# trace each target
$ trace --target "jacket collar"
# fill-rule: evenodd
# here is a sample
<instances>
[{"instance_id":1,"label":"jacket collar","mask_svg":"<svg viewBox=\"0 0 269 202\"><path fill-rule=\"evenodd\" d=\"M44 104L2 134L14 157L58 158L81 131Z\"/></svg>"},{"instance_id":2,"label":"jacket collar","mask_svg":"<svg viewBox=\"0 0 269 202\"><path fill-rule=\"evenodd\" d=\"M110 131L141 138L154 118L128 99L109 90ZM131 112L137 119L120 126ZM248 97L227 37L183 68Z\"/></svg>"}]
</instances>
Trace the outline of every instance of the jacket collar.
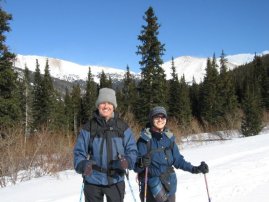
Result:
<instances>
[{"instance_id":1,"label":"jacket collar","mask_svg":"<svg viewBox=\"0 0 269 202\"><path fill-rule=\"evenodd\" d=\"M96 110L95 112L94 110L93 117L99 125L103 126L108 125L110 125L114 123L115 121L119 116L120 115L116 112L113 112L112 117L111 119L110 117L110 119L106 121L103 117L101 117L98 110Z\"/></svg>"},{"instance_id":2,"label":"jacket collar","mask_svg":"<svg viewBox=\"0 0 269 202\"><path fill-rule=\"evenodd\" d=\"M148 140L152 139L153 135L153 133L151 129L149 128L151 127L147 127L143 129L141 133L140 137L146 141L150 141ZM161 134L163 134L167 136L169 139L173 139L175 138L172 132L167 128L166 127L162 133L158 133ZM153 132L156 133L158 132Z\"/></svg>"}]
</instances>

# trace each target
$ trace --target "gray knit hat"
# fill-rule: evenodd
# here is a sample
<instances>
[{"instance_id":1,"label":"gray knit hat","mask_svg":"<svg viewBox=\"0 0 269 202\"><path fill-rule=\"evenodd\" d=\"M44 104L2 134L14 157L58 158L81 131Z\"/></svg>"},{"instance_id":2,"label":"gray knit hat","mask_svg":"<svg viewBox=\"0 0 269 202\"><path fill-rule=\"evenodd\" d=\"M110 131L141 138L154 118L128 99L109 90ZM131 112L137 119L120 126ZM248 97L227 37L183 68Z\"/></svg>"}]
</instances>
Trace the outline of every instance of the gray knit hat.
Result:
<instances>
[{"instance_id":1,"label":"gray knit hat","mask_svg":"<svg viewBox=\"0 0 269 202\"><path fill-rule=\"evenodd\" d=\"M167 113L164 107L158 106L156 107L155 107L150 111L149 116L149 121L151 122L152 121L152 117L158 114L163 114L167 119Z\"/></svg>"},{"instance_id":2,"label":"gray knit hat","mask_svg":"<svg viewBox=\"0 0 269 202\"><path fill-rule=\"evenodd\" d=\"M113 89L109 88L102 88L99 90L99 94L95 104L97 109L98 108L99 104L104 102L108 102L112 104L113 104L115 110L117 108L117 104L115 92Z\"/></svg>"}]
</instances>

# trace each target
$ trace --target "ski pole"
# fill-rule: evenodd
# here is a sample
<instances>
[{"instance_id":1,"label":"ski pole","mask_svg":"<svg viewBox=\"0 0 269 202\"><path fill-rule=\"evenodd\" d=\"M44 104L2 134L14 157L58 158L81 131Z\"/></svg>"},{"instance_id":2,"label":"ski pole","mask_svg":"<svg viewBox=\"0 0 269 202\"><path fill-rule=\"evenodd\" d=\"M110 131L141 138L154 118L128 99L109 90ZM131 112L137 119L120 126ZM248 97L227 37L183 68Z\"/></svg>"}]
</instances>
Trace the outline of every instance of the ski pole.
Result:
<instances>
[{"instance_id":1,"label":"ski pole","mask_svg":"<svg viewBox=\"0 0 269 202\"><path fill-rule=\"evenodd\" d=\"M126 169L125 174L125 175L127 179L128 184L133 198L134 202L136 202L136 198L135 197L134 192L130 183L129 177L129 173L128 169Z\"/></svg>"},{"instance_id":2,"label":"ski pole","mask_svg":"<svg viewBox=\"0 0 269 202\"><path fill-rule=\"evenodd\" d=\"M144 202L148 201L147 200L147 188L148 174L148 167L146 167L145 172L145 181L144 194Z\"/></svg>"},{"instance_id":3,"label":"ski pole","mask_svg":"<svg viewBox=\"0 0 269 202\"><path fill-rule=\"evenodd\" d=\"M208 197L208 201L211 202L211 199L209 194L208 185L207 181L206 174L204 174L204 178L206 186L207 193Z\"/></svg>"},{"instance_id":4,"label":"ski pole","mask_svg":"<svg viewBox=\"0 0 269 202\"><path fill-rule=\"evenodd\" d=\"M124 171L125 176L126 176L129 187L133 198L134 202L136 202L136 198L135 198L133 190L129 180L129 171L130 170L126 169ZM121 161L122 157L120 154L119 155L118 153L118 157Z\"/></svg>"},{"instance_id":5,"label":"ski pole","mask_svg":"<svg viewBox=\"0 0 269 202\"><path fill-rule=\"evenodd\" d=\"M84 187L84 179L81 187L80 198L80 200L78 201L82 202L83 191Z\"/></svg>"}]
</instances>

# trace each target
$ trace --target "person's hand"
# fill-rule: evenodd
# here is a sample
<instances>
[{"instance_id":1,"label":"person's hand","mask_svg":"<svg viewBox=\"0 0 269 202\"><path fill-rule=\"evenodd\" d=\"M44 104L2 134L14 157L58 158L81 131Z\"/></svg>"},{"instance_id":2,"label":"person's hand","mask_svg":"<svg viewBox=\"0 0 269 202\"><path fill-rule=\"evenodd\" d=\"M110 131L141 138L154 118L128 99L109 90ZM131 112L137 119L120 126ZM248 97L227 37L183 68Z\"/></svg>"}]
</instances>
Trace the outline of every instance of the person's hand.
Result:
<instances>
[{"instance_id":1,"label":"person's hand","mask_svg":"<svg viewBox=\"0 0 269 202\"><path fill-rule=\"evenodd\" d=\"M146 155L142 157L142 160L144 167L147 167L151 165L151 159L150 155Z\"/></svg>"},{"instance_id":2,"label":"person's hand","mask_svg":"<svg viewBox=\"0 0 269 202\"><path fill-rule=\"evenodd\" d=\"M87 162L84 168L84 170L83 175L86 176L90 176L92 173L92 163L88 162Z\"/></svg>"},{"instance_id":3,"label":"person's hand","mask_svg":"<svg viewBox=\"0 0 269 202\"><path fill-rule=\"evenodd\" d=\"M119 159L120 163L120 165L121 169L125 170L128 169L128 162L124 156Z\"/></svg>"},{"instance_id":4,"label":"person's hand","mask_svg":"<svg viewBox=\"0 0 269 202\"><path fill-rule=\"evenodd\" d=\"M119 155L117 160L112 160L110 164L112 169L117 169L124 170L128 169L128 164L129 166L127 159L123 156Z\"/></svg>"},{"instance_id":5,"label":"person's hand","mask_svg":"<svg viewBox=\"0 0 269 202\"><path fill-rule=\"evenodd\" d=\"M150 155L146 155L142 157L141 156L139 163L138 161L138 166L141 168L149 167L151 164L151 159Z\"/></svg>"},{"instance_id":6,"label":"person's hand","mask_svg":"<svg viewBox=\"0 0 269 202\"><path fill-rule=\"evenodd\" d=\"M199 166L194 166L192 170L193 171L191 172L196 174L201 173L205 174L209 172L209 168L207 164L203 161Z\"/></svg>"}]
</instances>

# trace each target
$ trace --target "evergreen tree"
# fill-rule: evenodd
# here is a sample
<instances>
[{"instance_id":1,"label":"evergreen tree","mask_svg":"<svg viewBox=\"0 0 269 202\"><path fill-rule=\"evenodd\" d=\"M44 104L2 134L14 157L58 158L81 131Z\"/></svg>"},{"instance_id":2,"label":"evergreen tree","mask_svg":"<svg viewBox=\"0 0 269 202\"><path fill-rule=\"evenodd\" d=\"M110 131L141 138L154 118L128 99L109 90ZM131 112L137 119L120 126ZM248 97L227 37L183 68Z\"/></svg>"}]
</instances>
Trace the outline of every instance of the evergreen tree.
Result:
<instances>
[{"instance_id":1,"label":"evergreen tree","mask_svg":"<svg viewBox=\"0 0 269 202\"><path fill-rule=\"evenodd\" d=\"M86 91L84 96L83 97L83 103L82 118L82 122L84 123L92 117L92 113L96 107L95 106L95 102L97 98L97 85L94 81L93 76L91 72L91 68L89 67L88 75L86 83Z\"/></svg>"},{"instance_id":2,"label":"evergreen tree","mask_svg":"<svg viewBox=\"0 0 269 202\"><path fill-rule=\"evenodd\" d=\"M182 127L185 128L189 126L191 119L191 104L190 100L189 89L187 83L186 84L185 79L184 75L183 75L180 81L179 96L179 106L179 120Z\"/></svg>"},{"instance_id":3,"label":"evergreen tree","mask_svg":"<svg viewBox=\"0 0 269 202\"><path fill-rule=\"evenodd\" d=\"M247 84L246 87L245 93L242 105L243 107L244 116L242 120L241 129L242 132L244 136L251 136L256 135L261 131L262 127L262 112L261 103L260 90L258 87L257 82L253 83L255 84Z\"/></svg>"},{"instance_id":4,"label":"evergreen tree","mask_svg":"<svg viewBox=\"0 0 269 202\"><path fill-rule=\"evenodd\" d=\"M225 57L224 51L222 51L222 53L220 57L220 70L218 90L219 94L220 102L219 102L221 105L220 110L220 114L226 118L228 118L228 119L233 117L238 113L237 108L238 104L237 102L237 98L235 94L235 85L233 82L231 73L227 71L227 60ZM230 120L225 120L228 121Z\"/></svg>"},{"instance_id":5,"label":"evergreen tree","mask_svg":"<svg viewBox=\"0 0 269 202\"><path fill-rule=\"evenodd\" d=\"M81 97L81 90L79 84L75 84L77 85L74 85L71 93L72 106L73 112L73 126L74 134L77 135L78 133L78 129L82 122L81 113L82 100Z\"/></svg>"},{"instance_id":6,"label":"evergreen tree","mask_svg":"<svg viewBox=\"0 0 269 202\"><path fill-rule=\"evenodd\" d=\"M225 58L225 54L223 50L222 51L220 58L220 74L225 74L227 71L227 63L228 61L226 57Z\"/></svg>"},{"instance_id":7,"label":"evergreen tree","mask_svg":"<svg viewBox=\"0 0 269 202\"><path fill-rule=\"evenodd\" d=\"M53 123L50 124L50 128L51 126L54 130L67 131L69 129L67 124L67 117L65 115L65 103L63 99L62 98L59 93L56 93L56 100L53 106L54 106L55 110L53 113L54 120Z\"/></svg>"},{"instance_id":8,"label":"evergreen tree","mask_svg":"<svg viewBox=\"0 0 269 202\"><path fill-rule=\"evenodd\" d=\"M258 83L261 89L262 103L263 107L267 110L269 109L269 76L267 70L267 68L263 64L261 56L258 56L255 54L253 62L254 74L254 80L258 81Z\"/></svg>"},{"instance_id":9,"label":"evergreen tree","mask_svg":"<svg viewBox=\"0 0 269 202\"><path fill-rule=\"evenodd\" d=\"M199 93L200 85L196 83L195 79L193 76L192 84L190 88L190 99L192 112L192 116L195 116L196 118L200 118L200 108Z\"/></svg>"},{"instance_id":10,"label":"evergreen tree","mask_svg":"<svg viewBox=\"0 0 269 202\"><path fill-rule=\"evenodd\" d=\"M43 118L47 126L51 126L57 122L57 120L55 120L55 114L56 108L55 103L57 102L56 99L56 93L54 88L52 79L50 75L49 64L48 60L47 58L44 72L44 76L41 84L42 88L42 106L43 106L42 110Z\"/></svg>"},{"instance_id":11,"label":"evergreen tree","mask_svg":"<svg viewBox=\"0 0 269 202\"><path fill-rule=\"evenodd\" d=\"M112 82L113 84L111 76L109 75L107 87L110 88L112 88Z\"/></svg>"},{"instance_id":12,"label":"evergreen tree","mask_svg":"<svg viewBox=\"0 0 269 202\"><path fill-rule=\"evenodd\" d=\"M212 61L208 58L207 63L206 71L206 75L204 79L204 81L201 88L201 94L200 92L201 98L200 97L201 103L200 107L201 112L201 115L204 120L211 124L216 124L219 120L221 117L220 109L221 107L220 103L220 99L218 95L218 72L216 67L217 67L215 55L214 54Z\"/></svg>"},{"instance_id":13,"label":"evergreen tree","mask_svg":"<svg viewBox=\"0 0 269 202\"><path fill-rule=\"evenodd\" d=\"M30 133L32 122L32 87L30 83L30 72L27 66L25 65L24 73L21 88L22 88L21 93L22 93L21 97L22 103L21 101L22 106L21 106L23 114L24 114L23 118L25 127L25 134L27 137Z\"/></svg>"},{"instance_id":14,"label":"evergreen tree","mask_svg":"<svg viewBox=\"0 0 269 202\"><path fill-rule=\"evenodd\" d=\"M43 116L43 105L42 98L43 94L42 81L42 77L40 71L40 66L38 60L36 60L36 68L34 73L33 90L33 99L32 103L33 103L32 109L33 117L33 128L36 129L42 126L45 122Z\"/></svg>"},{"instance_id":15,"label":"evergreen tree","mask_svg":"<svg viewBox=\"0 0 269 202\"><path fill-rule=\"evenodd\" d=\"M179 107L180 101L180 95L179 90L180 92L180 86L178 78L178 74L176 73L176 69L174 63L174 59L172 56L171 71L172 69L171 78L169 81L169 91L168 106L169 116L174 117L177 119L179 119L179 113L180 105Z\"/></svg>"},{"instance_id":16,"label":"evergreen tree","mask_svg":"<svg viewBox=\"0 0 269 202\"><path fill-rule=\"evenodd\" d=\"M9 21L12 20L12 16L4 11L0 5L0 130L19 123L21 117L21 113L19 97L18 83L17 79L17 75L14 71L12 65L15 58L15 54L9 52L7 45L5 43L6 39L5 32L10 32Z\"/></svg>"},{"instance_id":17,"label":"evergreen tree","mask_svg":"<svg viewBox=\"0 0 269 202\"><path fill-rule=\"evenodd\" d=\"M263 105L267 111L268 109L269 111L269 67L268 62L266 65L266 57L267 59L269 55L268 53L267 57L265 56L262 61L265 61L263 62L262 62L263 70L264 74L263 72L262 85L262 90L261 94L262 92Z\"/></svg>"},{"instance_id":18,"label":"evergreen tree","mask_svg":"<svg viewBox=\"0 0 269 202\"><path fill-rule=\"evenodd\" d=\"M265 72L264 71L263 65L262 64L262 60L260 56L258 56L255 54L253 61L253 73L254 77L253 77L255 81L257 81L259 85L261 85L262 79Z\"/></svg>"},{"instance_id":19,"label":"evergreen tree","mask_svg":"<svg viewBox=\"0 0 269 202\"><path fill-rule=\"evenodd\" d=\"M69 90L68 89L68 88L65 89L64 104L64 114L66 118L65 121L65 125L68 130L72 131L73 129L73 106L72 101Z\"/></svg>"},{"instance_id":20,"label":"evergreen tree","mask_svg":"<svg viewBox=\"0 0 269 202\"><path fill-rule=\"evenodd\" d=\"M100 88L106 88L104 87L108 88L112 88L112 82L110 77L108 78L104 71L103 69L100 75Z\"/></svg>"},{"instance_id":21,"label":"evergreen tree","mask_svg":"<svg viewBox=\"0 0 269 202\"><path fill-rule=\"evenodd\" d=\"M160 25L157 22L157 18L155 15L152 7L148 7L150 8L145 12L145 16L142 18L146 21L146 25L142 25L142 30L139 36L138 35L138 40L141 41L142 45L139 44L137 54L141 55L142 59L138 62L141 66L141 80L139 84L139 98L137 104L136 116L138 117L139 121L143 122L147 122L147 115L150 109L156 105L161 105L165 107L166 99L166 91L167 87L166 80L166 76L164 71L161 66L164 63L161 57L164 53L165 49L163 44L158 40L158 37Z\"/></svg>"},{"instance_id":22,"label":"evergreen tree","mask_svg":"<svg viewBox=\"0 0 269 202\"><path fill-rule=\"evenodd\" d=\"M129 66L127 65L126 69L126 73L125 73L123 81L122 98L122 104L120 105L121 111L125 112L128 111L133 111L135 103L136 97L136 86L134 77L130 72Z\"/></svg>"}]
</instances>

